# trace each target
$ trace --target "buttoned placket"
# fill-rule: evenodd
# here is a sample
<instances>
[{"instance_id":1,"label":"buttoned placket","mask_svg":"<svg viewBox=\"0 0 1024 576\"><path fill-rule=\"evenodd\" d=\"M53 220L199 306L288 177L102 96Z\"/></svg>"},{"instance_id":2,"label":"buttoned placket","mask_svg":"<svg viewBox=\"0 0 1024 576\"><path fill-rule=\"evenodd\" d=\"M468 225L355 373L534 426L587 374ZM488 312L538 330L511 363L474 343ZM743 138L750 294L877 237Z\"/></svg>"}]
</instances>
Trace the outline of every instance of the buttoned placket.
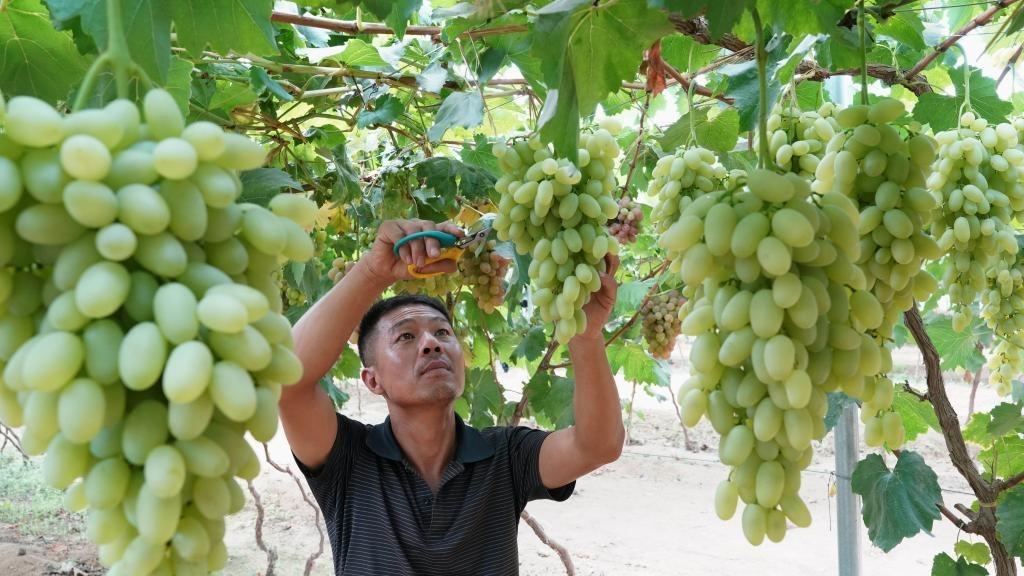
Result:
<instances>
[{"instance_id":1,"label":"buttoned placket","mask_svg":"<svg viewBox=\"0 0 1024 576\"><path fill-rule=\"evenodd\" d=\"M431 490L429 486L407 459L403 457L402 461L404 469L413 476L415 487L415 496L421 515L421 521L426 519L426 527L429 533L434 525L434 505L444 489L446 484L465 470L465 466L460 462L453 460L449 462L441 478L440 484L436 493Z\"/></svg>"}]
</instances>

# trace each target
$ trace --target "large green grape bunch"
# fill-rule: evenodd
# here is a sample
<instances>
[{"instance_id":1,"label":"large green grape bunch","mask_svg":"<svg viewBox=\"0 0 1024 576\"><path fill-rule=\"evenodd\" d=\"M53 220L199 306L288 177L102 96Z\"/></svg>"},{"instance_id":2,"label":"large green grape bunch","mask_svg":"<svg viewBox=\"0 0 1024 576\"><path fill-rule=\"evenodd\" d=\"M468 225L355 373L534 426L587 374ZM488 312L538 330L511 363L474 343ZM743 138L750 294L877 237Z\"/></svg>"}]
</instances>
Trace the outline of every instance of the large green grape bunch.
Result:
<instances>
[{"instance_id":1,"label":"large green grape bunch","mask_svg":"<svg viewBox=\"0 0 1024 576\"><path fill-rule=\"evenodd\" d=\"M926 183L941 199L941 212L932 225L932 233L942 251L949 253L949 261L940 283L949 296L953 312L953 327L958 331L968 327L972 318L971 306L992 284L993 275L997 277L1001 259L1012 263L1018 251L1012 220L1024 211L1024 183L1020 180L1024 167L1024 151L1019 146L1019 136L1013 124L1006 123L990 126L986 120L969 111L962 113L958 128L937 133L935 137L939 144L938 154Z\"/></svg>"},{"instance_id":2,"label":"large green grape bunch","mask_svg":"<svg viewBox=\"0 0 1024 576\"><path fill-rule=\"evenodd\" d=\"M826 393L840 389L860 399L875 393L875 377L891 368L891 357L865 330L879 328L883 318L881 306L867 288L863 272L856 264L860 246L856 230L859 214L853 201L837 191L813 196L808 181L795 174L753 170L745 186L729 191L713 191L693 199L659 239L659 244L675 256L688 300L681 309L682 333L695 338L690 354L692 376L679 390L683 423L693 427L704 415L722 438L719 451L721 461L732 468L731 476L719 486L715 504L718 515L726 520L736 512L738 498L746 504L742 519L744 535L754 544L784 539L787 518L801 528L812 520L799 494L802 473L813 457L812 441L825 437ZM893 429L893 446L901 440Z\"/></svg>"},{"instance_id":3,"label":"large green grape bunch","mask_svg":"<svg viewBox=\"0 0 1024 576\"><path fill-rule=\"evenodd\" d=\"M555 340L565 343L586 329L586 318L581 309L600 287L599 271L603 271L605 254L618 252L618 242L606 231L605 222L618 214L620 208L611 194L616 189L615 162L620 153L618 143L606 129L600 129L592 134L580 134L577 165L565 158L555 158L551 149L537 138L516 141L511 147L500 141L493 147L503 174L494 186L500 195L498 214L492 224L500 241L511 240L519 254L532 253L533 259L527 272L533 284L532 301L538 308L545 322L555 322Z\"/></svg>"},{"instance_id":4,"label":"large green grape bunch","mask_svg":"<svg viewBox=\"0 0 1024 576\"><path fill-rule=\"evenodd\" d=\"M504 302L506 291L505 277L511 261L496 250L497 243L493 240L489 240L477 251L473 250L463 255L459 262L459 270L463 279L470 287L479 308L490 314Z\"/></svg>"},{"instance_id":5,"label":"large green grape bunch","mask_svg":"<svg viewBox=\"0 0 1024 576\"><path fill-rule=\"evenodd\" d=\"M909 309L915 300L925 301L936 288L936 280L923 269L923 262L941 257L942 253L929 231L937 203L935 198L925 187L926 173L935 155L935 145L930 137L920 134L909 134L905 139L892 123L904 114L905 108L899 100L883 99L874 104L852 106L837 112L837 120L841 128L829 142L812 186L817 192L834 191L854 199L860 211L860 226L855 232L861 244L859 264L864 271L869 288L884 308L884 319L876 334L885 341L891 340L893 328L902 312Z\"/></svg>"},{"instance_id":6,"label":"large green grape bunch","mask_svg":"<svg viewBox=\"0 0 1024 576\"><path fill-rule=\"evenodd\" d=\"M828 142L840 128L834 116L835 106L830 102L825 102L815 111L804 111L791 99L787 99L774 106L767 120L767 128L770 133L769 140L769 157L776 167L785 172L792 172L811 179L815 172Z\"/></svg>"},{"instance_id":7,"label":"large green grape bunch","mask_svg":"<svg viewBox=\"0 0 1024 576\"><path fill-rule=\"evenodd\" d=\"M681 321L679 317L679 310L685 300L677 290L671 290L652 296L644 305L641 311L643 334L648 346L648 350L653 357L661 359L668 359L675 348L676 342L681 330Z\"/></svg>"},{"instance_id":8,"label":"large green grape bunch","mask_svg":"<svg viewBox=\"0 0 1024 576\"><path fill-rule=\"evenodd\" d=\"M292 350L291 333L272 274L286 259L307 260L314 252L308 232L316 206L296 195L277 196L268 208L237 202L241 189L238 171L262 166L266 151L255 142L206 122L187 124L169 92L154 90L146 93L141 111L126 99L64 116L40 100L16 96L7 103L0 148L0 414L8 426L24 426L21 443L28 454L44 454L43 475L46 484L64 490L70 510L87 510L86 533L99 547L99 560L116 576L158 573L205 574L225 566L224 517L243 508L246 497L235 478L252 480L261 464L244 435L267 442L277 431L277 403L282 387L300 379L303 367Z\"/></svg>"}]
</instances>

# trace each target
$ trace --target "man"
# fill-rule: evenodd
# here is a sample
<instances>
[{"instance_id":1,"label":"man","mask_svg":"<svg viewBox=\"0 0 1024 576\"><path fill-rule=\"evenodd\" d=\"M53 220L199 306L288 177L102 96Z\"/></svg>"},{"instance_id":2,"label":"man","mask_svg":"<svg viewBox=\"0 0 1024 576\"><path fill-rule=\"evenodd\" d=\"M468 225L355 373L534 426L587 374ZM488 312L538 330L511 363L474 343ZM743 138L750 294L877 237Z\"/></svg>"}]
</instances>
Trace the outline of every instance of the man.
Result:
<instances>
[{"instance_id":1,"label":"man","mask_svg":"<svg viewBox=\"0 0 1024 576\"><path fill-rule=\"evenodd\" d=\"M572 493L575 479L619 458L624 436L618 394L605 352L602 331L613 305L617 287L613 277L619 261L611 257L601 287L584 308L589 327L567 345L575 370L575 426L551 433L523 427L497 427L478 431L464 424L452 408L464 389L464 355L444 305L433 299L407 296L373 303L393 282L408 278L407 265L440 253L436 239L419 239L402 246L398 258L392 252L397 240L420 230L440 229L462 236L457 227L417 220L383 222L371 248L333 289L305 314L294 330L296 349L306 372L301 382L285 390L280 401L280 416L288 441L324 515L332 547L336 575L426 575L430 574L513 575L518 573L517 532L519 517L528 501L541 498L563 501ZM365 425L336 413L331 400L317 383L338 359L358 323L362 383L387 402L389 417L382 425ZM454 272L456 263L448 259L423 267L424 271Z\"/></svg>"}]
</instances>

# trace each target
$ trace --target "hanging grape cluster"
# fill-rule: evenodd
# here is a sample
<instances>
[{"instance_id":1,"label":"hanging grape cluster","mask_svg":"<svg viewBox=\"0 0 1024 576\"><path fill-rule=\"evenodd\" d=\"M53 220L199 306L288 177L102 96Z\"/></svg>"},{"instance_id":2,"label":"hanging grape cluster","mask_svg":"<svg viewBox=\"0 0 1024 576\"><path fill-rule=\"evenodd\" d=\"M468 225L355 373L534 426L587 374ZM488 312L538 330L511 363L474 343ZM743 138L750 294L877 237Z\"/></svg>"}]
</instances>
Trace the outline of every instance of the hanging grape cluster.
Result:
<instances>
[{"instance_id":1,"label":"hanging grape cluster","mask_svg":"<svg viewBox=\"0 0 1024 576\"><path fill-rule=\"evenodd\" d=\"M676 340L681 330L681 321L679 317L679 310L685 300L677 290L671 290L667 292L655 295L646 302L641 311L643 335L652 356L661 359L668 359L675 347Z\"/></svg>"},{"instance_id":2,"label":"hanging grape cluster","mask_svg":"<svg viewBox=\"0 0 1024 576\"><path fill-rule=\"evenodd\" d=\"M941 250L949 253L949 263L941 283L949 296L953 311L953 326L958 331L967 327L972 320L971 305L989 288L991 271L1000 266L1000 260L1012 261L1018 251L1012 220L1024 210L1024 188L1019 174L1024 161L1024 151L1018 148L1019 137L1013 125L1005 123L990 127L986 120L969 111L961 116L958 128L941 132L935 136L939 144L938 155L927 181L928 187L941 197L942 211L931 227Z\"/></svg>"},{"instance_id":3,"label":"hanging grape cluster","mask_svg":"<svg viewBox=\"0 0 1024 576\"><path fill-rule=\"evenodd\" d=\"M404 280L396 282L393 286L393 291L397 294L419 294L444 300L449 293L458 291L461 285L461 280L458 274L452 273L450 274L441 274L427 278Z\"/></svg>"},{"instance_id":4,"label":"hanging grape cluster","mask_svg":"<svg viewBox=\"0 0 1024 576\"><path fill-rule=\"evenodd\" d=\"M767 120L767 128L770 133L769 140L769 150L770 158L776 167L785 172L791 172L809 179L813 176L827 143L840 128L834 116L835 105L826 101L815 111L803 111L791 98L775 105Z\"/></svg>"},{"instance_id":5,"label":"hanging grape cluster","mask_svg":"<svg viewBox=\"0 0 1024 576\"><path fill-rule=\"evenodd\" d=\"M290 323L281 314L280 293L271 275L285 259L308 260L315 249L308 233L317 207L297 195L278 196L267 208L237 202L241 189L238 171L262 166L266 152L260 145L205 121L186 125L174 99L162 89L146 93L141 111L127 99L64 116L35 98L15 97L8 102L0 140L0 311L0 418L9 426L25 426L21 443L28 454L45 454L42 467L45 483L65 491L70 510L87 510L86 533L99 547L99 559L115 575L207 573L221 569L226 561L224 517L243 508L245 497L235 477L252 480L261 467L244 434L267 442L277 431L277 403L282 387L299 381L303 367L292 350Z\"/></svg>"},{"instance_id":6,"label":"hanging grape cluster","mask_svg":"<svg viewBox=\"0 0 1024 576\"><path fill-rule=\"evenodd\" d=\"M328 272L328 276L331 281L336 284L355 266L356 262L340 257L333 259L331 268Z\"/></svg>"},{"instance_id":7,"label":"hanging grape cluster","mask_svg":"<svg viewBox=\"0 0 1024 576\"><path fill-rule=\"evenodd\" d=\"M532 301L538 308L545 322L555 322L555 339L563 344L586 329L586 318L581 308L600 287L605 254L618 252L618 242L606 231L605 222L619 213L619 206L610 194L616 189L615 162L620 152L617 142L607 130L601 129L591 134L581 134L577 164L566 158L555 158L551 149L536 137L516 142L510 147L500 142L493 147L504 175L494 184L501 197L493 225L499 240L511 240L519 254L532 253L533 259L527 272L533 284Z\"/></svg>"},{"instance_id":8,"label":"hanging grape cluster","mask_svg":"<svg viewBox=\"0 0 1024 576\"><path fill-rule=\"evenodd\" d=\"M609 233L621 244L630 244L634 243L641 229L641 224L643 217L642 207L631 198L624 196L618 200L618 214L608 224Z\"/></svg>"},{"instance_id":9,"label":"hanging grape cluster","mask_svg":"<svg viewBox=\"0 0 1024 576\"><path fill-rule=\"evenodd\" d=\"M459 270L463 279L470 287L479 308L490 314L504 302L506 292L505 277L511 261L495 251L497 243L493 240L488 240L479 251L472 250L463 255L459 262Z\"/></svg>"},{"instance_id":10,"label":"hanging grape cluster","mask_svg":"<svg viewBox=\"0 0 1024 576\"><path fill-rule=\"evenodd\" d=\"M648 195L658 200L652 212L652 220L657 232L662 233L677 222L680 214L695 197L723 188L723 182L729 177L729 173L711 150L701 147L679 148L674 154L663 157L656 163L648 189Z\"/></svg>"}]
</instances>

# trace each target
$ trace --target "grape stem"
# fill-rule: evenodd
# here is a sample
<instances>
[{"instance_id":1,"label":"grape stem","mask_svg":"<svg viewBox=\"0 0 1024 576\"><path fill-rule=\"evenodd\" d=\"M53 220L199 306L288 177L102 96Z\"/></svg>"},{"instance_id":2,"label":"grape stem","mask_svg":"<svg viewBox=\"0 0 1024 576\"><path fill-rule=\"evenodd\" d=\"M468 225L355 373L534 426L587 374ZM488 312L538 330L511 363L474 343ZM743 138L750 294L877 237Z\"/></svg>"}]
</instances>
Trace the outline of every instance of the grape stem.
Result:
<instances>
[{"instance_id":1,"label":"grape stem","mask_svg":"<svg viewBox=\"0 0 1024 576\"><path fill-rule=\"evenodd\" d=\"M132 58L124 30L122 0L106 0L108 37L106 48L92 64L86 74L73 104L73 110L80 110L85 108L103 69L109 67L113 73L118 98L128 98L130 86L129 82L132 76L137 77L146 89L152 87L152 82L145 73Z\"/></svg>"},{"instance_id":2,"label":"grape stem","mask_svg":"<svg viewBox=\"0 0 1024 576\"><path fill-rule=\"evenodd\" d=\"M645 130L645 122L650 103L651 93L647 92L644 105L641 113L632 162L628 171L625 182L622 187L621 197L626 197L629 192L629 187L639 160L640 150L642 143Z\"/></svg>"},{"instance_id":3,"label":"grape stem","mask_svg":"<svg viewBox=\"0 0 1024 576\"><path fill-rule=\"evenodd\" d=\"M763 24L759 12L756 8L750 8L756 35L756 55L758 74L759 93L758 128L761 135L759 139L758 168L765 169L769 152L767 133L768 100L767 87L767 53L765 47L765 37Z\"/></svg>"},{"instance_id":4,"label":"grape stem","mask_svg":"<svg viewBox=\"0 0 1024 576\"><path fill-rule=\"evenodd\" d=\"M955 49L960 53L963 60L964 74L964 102L961 106L960 110L961 114L966 111L973 111L970 99L970 82L971 70L965 50L958 44L953 44L951 48Z\"/></svg>"}]
</instances>

